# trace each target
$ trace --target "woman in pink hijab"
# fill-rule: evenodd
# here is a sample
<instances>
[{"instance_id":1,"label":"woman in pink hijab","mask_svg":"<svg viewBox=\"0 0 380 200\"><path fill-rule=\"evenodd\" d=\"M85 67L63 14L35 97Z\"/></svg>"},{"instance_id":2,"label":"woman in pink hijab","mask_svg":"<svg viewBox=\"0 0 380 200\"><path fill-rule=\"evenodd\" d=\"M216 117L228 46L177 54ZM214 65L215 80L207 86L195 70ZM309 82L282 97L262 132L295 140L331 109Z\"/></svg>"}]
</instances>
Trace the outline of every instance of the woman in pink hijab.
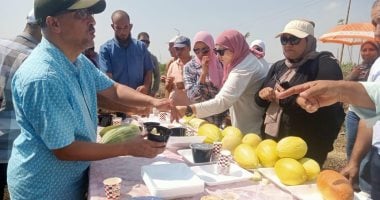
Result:
<instances>
[{"instance_id":1,"label":"woman in pink hijab","mask_svg":"<svg viewBox=\"0 0 380 200\"><path fill-rule=\"evenodd\" d=\"M240 129L244 133L260 133L260 129L262 122L262 117L265 111L253 101L255 94L258 90L267 74L268 70L254 55L250 53L248 44L242 34L235 30L226 30L219 35L216 40L214 52L219 60L223 65L223 71L222 86L219 92L214 98L204 102L193 104L189 106L176 106L181 115L188 115L195 114L196 117L201 118L220 113L229 108L232 125Z\"/></svg>"},{"instance_id":2,"label":"woman in pink hijab","mask_svg":"<svg viewBox=\"0 0 380 200\"><path fill-rule=\"evenodd\" d=\"M196 56L184 66L184 74L183 74L186 93L188 97L193 103L206 101L215 97L222 85L223 71L222 64L218 60L216 56L213 52L214 46L214 40L210 33L204 31L200 31L195 35L193 40L194 44L193 50ZM220 113L222 114L215 115L205 118L208 121L218 126L222 125L226 113Z\"/></svg>"}]
</instances>

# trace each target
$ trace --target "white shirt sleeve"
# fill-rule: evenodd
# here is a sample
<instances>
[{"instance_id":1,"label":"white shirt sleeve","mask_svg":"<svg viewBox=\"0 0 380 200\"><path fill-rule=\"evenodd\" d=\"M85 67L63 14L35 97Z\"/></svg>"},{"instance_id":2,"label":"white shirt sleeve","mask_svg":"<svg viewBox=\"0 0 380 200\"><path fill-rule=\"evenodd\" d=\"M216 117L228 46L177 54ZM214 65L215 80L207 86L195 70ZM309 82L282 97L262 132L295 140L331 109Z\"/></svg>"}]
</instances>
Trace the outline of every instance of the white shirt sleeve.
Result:
<instances>
[{"instance_id":1,"label":"white shirt sleeve","mask_svg":"<svg viewBox=\"0 0 380 200\"><path fill-rule=\"evenodd\" d=\"M352 110L360 116L360 118L366 119L368 123L372 126L376 123L376 121L380 120L380 82L360 82L364 87L372 101L374 102L376 110L362 108L355 106L351 107L353 108Z\"/></svg>"},{"instance_id":2,"label":"white shirt sleeve","mask_svg":"<svg viewBox=\"0 0 380 200\"><path fill-rule=\"evenodd\" d=\"M372 65L370 71L370 72L367 79L368 82L376 82L380 81L380 58L378 58Z\"/></svg>"},{"instance_id":3,"label":"white shirt sleeve","mask_svg":"<svg viewBox=\"0 0 380 200\"><path fill-rule=\"evenodd\" d=\"M228 76L228 78L219 92L213 99L203 102L195 104L194 105L196 109L197 117L202 118L216 114L220 113L230 108L240 97L243 94L253 75L252 71L241 69L233 69Z\"/></svg>"}]
</instances>

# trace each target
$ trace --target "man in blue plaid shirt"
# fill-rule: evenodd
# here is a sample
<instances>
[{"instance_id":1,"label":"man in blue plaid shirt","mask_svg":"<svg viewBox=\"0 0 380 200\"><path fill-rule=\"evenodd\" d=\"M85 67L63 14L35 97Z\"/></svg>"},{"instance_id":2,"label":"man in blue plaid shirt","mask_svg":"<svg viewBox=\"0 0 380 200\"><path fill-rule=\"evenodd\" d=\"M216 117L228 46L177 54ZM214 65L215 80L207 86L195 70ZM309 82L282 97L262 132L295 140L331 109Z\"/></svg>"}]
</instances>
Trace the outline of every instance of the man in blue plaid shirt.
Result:
<instances>
[{"instance_id":1,"label":"man in blue plaid shirt","mask_svg":"<svg viewBox=\"0 0 380 200\"><path fill-rule=\"evenodd\" d=\"M4 189L6 183L7 177L6 177L8 161L10 156L14 139L19 135L20 129L16 121L12 100L11 87L11 81L14 74L21 64L28 56L41 40L42 36L40 27L36 22L34 15L34 11L32 10L27 17L27 23L23 32L15 38L11 40L0 39L0 199L3 199Z\"/></svg>"}]
</instances>

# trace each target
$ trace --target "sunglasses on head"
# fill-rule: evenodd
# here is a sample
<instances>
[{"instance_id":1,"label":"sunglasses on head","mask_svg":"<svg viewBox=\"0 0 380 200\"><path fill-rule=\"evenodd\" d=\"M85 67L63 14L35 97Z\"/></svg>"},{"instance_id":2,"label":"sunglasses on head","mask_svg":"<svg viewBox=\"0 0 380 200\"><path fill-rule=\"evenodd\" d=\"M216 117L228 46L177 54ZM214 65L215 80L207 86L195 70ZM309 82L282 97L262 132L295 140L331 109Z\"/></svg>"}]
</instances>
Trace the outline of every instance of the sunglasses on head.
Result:
<instances>
[{"instance_id":1,"label":"sunglasses on head","mask_svg":"<svg viewBox=\"0 0 380 200\"><path fill-rule=\"evenodd\" d=\"M205 48L194 48L193 50L195 54L201 54L199 53L206 54L211 50L207 47L203 47Z\"/></svg>"},{"instance_id":2,"label":"sunglasses on head","mask_svg":"<svg viewBox=\"0 0 380 200\"><path fill-rule=\"evenodd\" d=\"M300 43L301 39L301 38L296 37L292 35L288 36L281 36L280 39L282 45L288 45L286 44L294 45L298 45Z\"/></svg>"},{"instance_id":3,"label":"sunglasses on head","mask_svg":"<svg viewBox=\"0 0 380 200\"><path fill-rule=\"evenodd\" d=\"M148 45L150 44L150 41L148 40L139 40L141 41Z\"/></svg>"},{"instance_id":4,"label":"sunglasses on head","mask_svg":"<svg viewBox=\"0 0 380 200\"><path fill-rule=\"evenodd\" d=\"M228 50L227 48L223 49L215 49L217 48L213 49L213 50L216 55L224 56L225 51Z\"/></svg>"}]
</instances>

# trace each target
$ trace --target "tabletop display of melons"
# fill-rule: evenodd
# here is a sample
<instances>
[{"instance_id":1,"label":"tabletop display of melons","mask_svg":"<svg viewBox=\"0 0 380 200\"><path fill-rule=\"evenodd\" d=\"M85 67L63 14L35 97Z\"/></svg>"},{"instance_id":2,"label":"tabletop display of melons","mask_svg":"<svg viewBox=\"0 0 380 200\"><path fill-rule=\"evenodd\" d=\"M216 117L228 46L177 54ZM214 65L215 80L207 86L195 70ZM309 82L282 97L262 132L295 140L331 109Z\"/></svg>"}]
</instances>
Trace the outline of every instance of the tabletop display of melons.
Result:
<instances>
[{"instance_id":1,"label":"tabletop display of melons","mask_svg":"<svg viewBox=\"0 0 380 200\"><path fill-rule=\"evenodd\" d=\"M212 143L216 141L222 141L222 148L230 150L236 163L246 169L254 169L260 167L273 167L277 176L284 185L298 185L303 183L308 180L314 180L318 175L320 171L320 167L317 162L310 158L306 158L304 157L307 151L307 145L303 138L291 136L281 139L278 143L270 139L262 140L256 133L249 133L243 134L237 127L229 126L221 130L213 124L207 123L201 123L198 128L198 135L206 136L205 143Z\"/></svg>"},{"instance_id":2,"label":"tabletop display of melons","mask_svg":"<svg viewBox=\"0 0 380 200\"><path fill-rule=\"evenodd\" d=\"M243 168L255 171L253 180L260 180L261 176L255 169L262 167L269 168L273 167L276 175L283 184L289 186L300 185L308 181L312 181L316 180L317 186L323 197L326 199L352 199L354 194L351 185L345 177L332 170L324 170L320 173L320 165L313 159L304 157L307 152L307 144L301 137L289 136L282 139L277 143L276 141L269 139L262 140L256 133L249 133L243 134L237 127L229 126L221 130L215 125L204 120L192 117L188 118L184 117L183 119L186 124L196 130L198 135L202 136L206 136L205 143L212 143L218 141L222 141L222 149L226 149L230 150L236 163ZM131 124L127 125L115 125L106 127L101 130L99 134L102 138L101 143L115 143L125 141L141 133L138 126Z\"/></svg>"},{"instance_id":3,"label":"tabletop display of melons","mask_svg":"<svg viewBox=\"0 0 380 200\"><path fill-rule=\"evenodd\" d=\"M313 159L305 157L308 148L306 143L302 138L294 136L283 137L279 142L269 139L262 140L259 135L252 133L243 134L238 128L231 126L226 127L222 130L216 126L200 119L194 118L188 120L188 125L194 125L194 128L198 129L198 135L202 135L206 136L205 143L212 143L216 141L221 141L224 149L230 150L236 163L243 168L251 170L261 167L273 167L276 175L283 184L288 186L301 185L308 181L317 183L317 187L325 199L337 199L330 196L335 195L340 199L352 199L354 194L351 186L346 178L335 171L331 170L325 170L321 171L319 164ZM258 180L262 177L256 175L260 174L255 172L254 180ZM331 183L338 179L340 184Z\"/></svg>"}]
</instances>

